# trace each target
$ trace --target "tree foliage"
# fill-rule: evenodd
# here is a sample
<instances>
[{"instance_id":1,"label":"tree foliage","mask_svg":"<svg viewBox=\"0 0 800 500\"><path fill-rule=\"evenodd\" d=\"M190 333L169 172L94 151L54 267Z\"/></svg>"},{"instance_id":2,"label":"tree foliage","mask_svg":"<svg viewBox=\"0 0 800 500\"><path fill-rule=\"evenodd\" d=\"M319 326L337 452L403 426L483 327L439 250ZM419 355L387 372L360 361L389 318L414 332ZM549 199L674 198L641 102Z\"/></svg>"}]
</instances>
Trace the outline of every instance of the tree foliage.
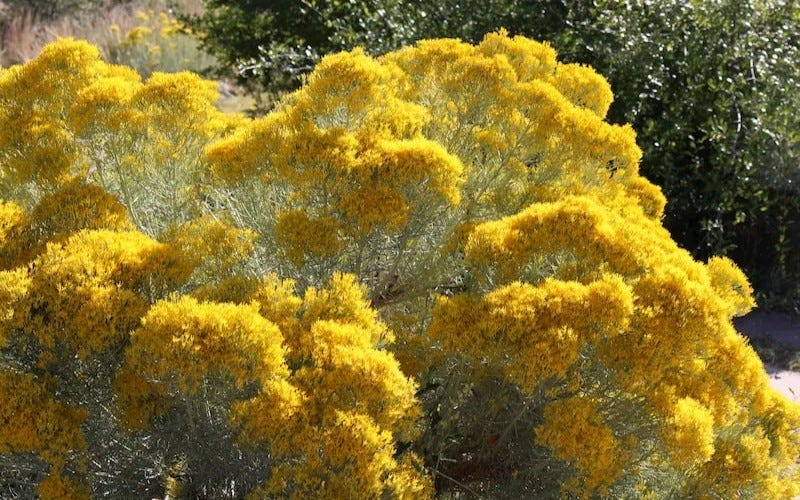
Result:
<instances>
[{"instance_id":1,"label":"tree foliage","mask_svg":"<svg viewBox=\"0 0 800 500\"><path fill-rule=\"evenodd\" d=\"M367 2L352 2L348 0L274 1L268 2L248 0L236 1L209 0L201 16L184 16L183 21L200 34L203 47L218 58L225 72L234 69L240 76L240 81L257 94L264 89L272 91L296 87L301 80L301 75L307 74L324 55L362 45L376 51L386 51L399 47L410 38L404 32L412 26L403 27L402 20L414 21L405 4L398 0L371 0Z\"/></svg>"},{"instance_id":2,"label":"tree foliage","mask_svg":"<svg viewBox=\"0 0 800 500\"><path fill-rule=\"evenodd\" d=\"M761 362L730 321L754 305L743 273L724 256L699 262L677 246L661 223L666 199L638 170L641 154L632 128L605 121L613 97L608 82L587 66L560 63L551 46L496 31L475 45L450 39L424 41L374 59L360 49L324 57L302 88L284 97L274 111L258 120L220 114L209 84L193 74L154 74L144 82L130 70L105 64L89 44L65 39L47 47L38 59L0 72L0 381L0 483L8 494L49 498L98 496L311 497L425 497L453 490L521 496L718 497L791 498L799 493L800 409L771 388Z\"/></svg>"}]
</instances>

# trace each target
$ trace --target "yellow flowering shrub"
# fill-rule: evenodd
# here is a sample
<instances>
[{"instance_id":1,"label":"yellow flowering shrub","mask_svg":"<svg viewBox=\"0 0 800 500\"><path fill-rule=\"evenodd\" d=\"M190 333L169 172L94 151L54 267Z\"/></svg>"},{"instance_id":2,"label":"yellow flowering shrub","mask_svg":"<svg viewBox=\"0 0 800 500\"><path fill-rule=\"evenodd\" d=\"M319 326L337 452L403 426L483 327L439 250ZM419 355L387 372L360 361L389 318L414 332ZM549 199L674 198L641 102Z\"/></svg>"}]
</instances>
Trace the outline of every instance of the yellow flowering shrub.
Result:
<instances>
[{"instance_id":1,"label":"yellow flowering shrub","mask_svg":"<svg viewBox=\"0 0 800 500\"><path fill-rule=\"evenodd\" d=\"M300 300L292 282L249 276L257 234L203 205L203 178L198 153L207 140L241 120L222 116L210 105L215 93L195 74L153 75L145 84L127 70L99 62L94 82L65 94L50 120L59 120L77 156L54 173L45 171L60 164L32 165L46 174L20 170L14 151L2 159L4 194L16 201L0 201L0 348L3 352L0 376L6 413L0 433L0 484L12 484L18 474L30 474L29 489L9 491L46 498L131 495L160 496L165 488L212 495L270 495L301 497L310 492L337 495L352 491L414 498L431 487L420 461L411 453L398 454L396 442L413 438L419 413L414 384L384 348L392 336L363 298L364 290L350 275L336 276L326 289L307 288ZM62 40L52 51L87 53L89 62L95 55L90 45ZM140 228L158 235L161 243L142 233ZM149 195L148 205L136 205Z\"/></svg>"},{"instance_id":2,"label":"yellow flowering shrub","mask_svg":"<svg viewBox=\"0 0 800 500\"><path fill-rule=\"evenodd\" d=\"M286 98L276 111L241 127L227 138L208 145L206 153L213 172L226 183L222 205L231 206L234 218L260 232L266 252L265 259L276 258L275 266L285 266L287 261L302 272L290 274L305 286L327 280L336 269L361 275L387 265L380 259L406 251L393 242L417 240L418 220L429 220L458 203L463 164L439 144L424 137L422 127L431 118L422 107L405 102L396 96L396 81L392 69L357 51L327 57L311 76L307 86ZM254 211L235 199L257 197L269 201L269 205ZM304 276L303 271L317 269L315 276ZM381 256L378 249L384 249L387 255Z\"/></svg>"},{"instance_id":3,"label":"yellow flowering shrub","mask_svg":"<svg viewBox=\"0 0 800 500\"><path fill-rule=\"evenodd\" d=\"M72 173L85 172L86 166L82 161L71 133L60 118L64 116L80 89L98 74L100 63L98 50L84 41L48 45L38 56L26 64L13 66L0 74L0 101L2 108L0 123L0 160L4 193L11 193L31 182L48 186L63 180Z\"/></svg>"},{"instance_id":4,"label":"yellow flowering shrub","mask_svg":"<svg viewBox=\"0 0 800 500\"><path fill-rule=\"evenodd\" d=\"M22 229L26 226L28 220L28 216L24 209L14 202L8 202L0 200L0 269L4 270L12 267L19 251L18 241L21 236Z\"/></svg>"},{"instance_id":5,"label":"yellow flowering shrub","mask_svg":"<svg viewBox=\"0 0 800 500\"><path fill-rule=\"evenodd\" d=\"M238 275L254 250L254 241L257 236L253 230L237 228L208 214L170 228L161 236L162 240L181 250L190 261L194 270L191 282L201 286L210 286L226 278Z\"/></svg>"},{"instance_id":6,"label":"yellow flowering shrub","mask_svg":"<svg viewBox=\"0 0 800 500\"><path fill-rule=\"evenodd\" d=\"M269 255L262 257L303 285L312 285L342 269L353 273L370 288L370 302L397 331L397 354L419 379L430 426L418 441L443 478L457 476L478 487L533 491L548 481L527 471L545 459L564 492L625 497L632 491L721 494L746 487L759 496L789 491L798 473L795 447L765 458L770 477L728 474L725 481L702 481L702 470L727 439L742 439L756 429L767 437L768 415L753 408L753 396L772 393L758 358L731 325L731 316L744 314L754 306L748 281L729 260L715 258L702 265L676 246L660 223L665 201L659 190L638 174L639 152L632 129L603 121L613 97L606 81L588 67L560 64L549 46L500 32L488 35L477 47L454 40L425 41L373 60L358 51L326 57L302 89L284 99L275 111L206 148L211 168L223 184L232 216L260 232ZM277 207L263 217L235 199L250 195L273 200ZM577 415L571 408L586 408L579 419L597 442L590 441L564 419ZM471 470L496 470L488 486ZM415 170L402 166L413 142ZM526 446L511 442L510 433L526 436ZM797 417L797 408L783 417L789 423ZM386 137L404 149L387 149ZM360 172L371 172L368 190ZM410 193L402 183L425 188ZM797 435L783 436L796 445Z\"/></svg>"},{"instance_id":7,"label":"yellow flowering shrub","mask_svg":"<svg viewBox=\"0 0 800 500\"><path fill-rule=\"evenodd\" d=\"M173 72L188 70L200 73L214 64L214 58L200 49L198 38L191 35L191 30L175 19L173 10L168 2L147 0L147 10L135 12L135 25L125 30L120 25L114 24L108 28L112 39L106 48L110 61L129 65L145 77L155 72Z\"/></svg>"},{"instance_id":8,"label":"yellow flowering shrub","mask_svg":"<svg viewBox=\"0 0 800 500\"><path fill-rule=\"evenodd\" d=\"M386 492L411 498L429 487L423 475L409 465L410 456L398 461L395 457L394 438L413 438L417 404L413 396L415 387L387 352L375 349L384 327L363 302L361 288L348 276L336 276L325 291L308 290L302 302L291 293L292 284L268 278L242 304L201 302L191 297L167 299L152 306L133 333L115 384L122 419L132 428L142 431L155 429L162 439L180 441L184 453L205 460L192 466L204 470L226 466L220 461L221 442L213 455L202 449L209 438L226 427L228 417L237 432L237 441L225 444L234 451L237 442L251 455L267 447L271 469L269 480L251 493L256 498L263 494L301 498L312 496L339 497L355 491L378 496ZM236 473L240 481L248 475Z\"/></svg>"},{"instance_id":9,"label":"yellow flowering shrub","mask_svg":"<svg viewBox=\"0 0 800 500\"><path fill-rule=\"evenodd\" d=\"M89 44L62 39L29 63L0 72L0 326L0 391L10 403L0 411L0 479L28 474L32 479L22 495L139 497L420 498L437 494L522 497L791 498L800 493L800 408L770 388L762 363L731 321L754 306L746 276L725 257L698 263L675 244L660 223L666 199L637 169L641 155L632 128L603 120L614 95L604 79L586 66L559 63L551 46L499 31L475 46L456 40L429 40L374 59L360 50L326 56L301 89L282 98L271 113L255 120L221 114L213 107L215 85L189 73L155 73L146 80L130 69L108 65ZM130 33L132 45L152 34Z\"/></svg>"},{"instance_id":10,"label":"yellow flowering shrub","mask_svg":"<svg viewBox=\"0 0 800 500\"><path fill-rule=\"evenodd\" d=\"M62 242L74 233L84 229L106 229L122 231L129 231L135 228L129 219L127 209L114 197L96 185L86 183L77 177L61 185L56 191L43 196L27 217L25 223L18 226L17 233L5 248L8 253L9 265L22 265L32 260L44 251L48 243Z\"/></svg>"},{"instance_id":11,"label":"yellow flowering shrub","mask_svg":"<svg viewBox=\"0 0 800 500\"><path fill-rule=\"evenodd\" d=\"M605 424L597 412L596 403L587 398L576 397L562 399L547 406L544 412L545 422L535 430L536 437L539 442L552 448L555 458L572 463L576 470L576 476L564 484L564 492L588 499L594 492L607 497L611 485L623 474L623 465L626 461L624 443L616 437L612 429Z\"/></svg>"},{"instance_id":12,"label":"yellow flowering shrub","mask_svg":"<svg viewBox=\"0 0 800 500\"><path fill-rule=\"evenodd\" d=\"M540 383L550 377L564 377L568 369L576 363L583 345L605 337L613 337L625 330L633 308L632 292L622 280L612 275L606 275L599 280L585 285L575 282L547 279L538 286L517 282L496 289L482 297L466 294L442 298L437 305L429 333L449 350L465 352L476 359L485 358L501 369L527 392L534 393ZM540 333L534 336L529 334L532 330Z\"/></svg>"},{"instance_id":13,"label":"yellow flowering shrub","mask_svg":"<svg viewBox=\"0 0 800 500\"><path fill-rule=\"evenodd\" d=\"M217 98L216 84L189 72L172 74L154 73L145 82L134 69L104 63L98 50L86 42L63 39L46 47L41 54L27 63L9 68L0 77L0 195L18 200L30 209L44 194L51 193L77 176L98 185L120 198L136 226L151 235L158 235L172 224L184 222L198 216L194 181L199 181L201 152L209 138L222 134L241 119L222 115L213 105Z\"/></svg>"},{"instance_id":14,"label":"yellow flowering shrub","mask_svg":"<svg viewBox=\"0 0 800 500\"><path fill-rule=\"evenodd\" d=\"M0 273L0 347L5 355L0 381L5 401L0 454L11 456L32 452L41 460L39 494L44 498L76 497L103 492L156 492L164 481L174 485L181 480L157 475L142 484L125 478L125 469L110 472L95 468L109 439L118 458L143 467L155 467L160 459L183 463L193 471L192 487L221 492L235 484L241 494L305 497L310 493L339 496L349 491L415 497L431 487L411 453L396 457L395 440L409 441L415 434L419 412L414 383L402 373L392 355L381 348L392 336L363 298L364 290L350 275L336 275L326 289L307 289L302 300L295 295L294 284L271 277L250 284L236 302L211 302L176 293L197 279L205 282L203 294L214 295L214 273L226 274L251 248L249 234L206 216L169 232L173 246L155 241L130 227L112 196L95 187L71 183L55 194L66 201L76 188L106 202L72 210L68 202L60 214L51 209L53 201L46 195L28 214L11 203L3 203L2 228L20 225L31 250L29 260ZM65 221L58 226L48 224L56 214ZM2 245L18 244L3 235ZM90 467L88 480L78 479Z\"/></svg>"},{"instance_id":15,"label":"yellow flowering shrub","mask_svg":"<svg viewBox=\"0 0 800 500\"><path fill-rule=\"evenodd\" d=\"M44 254L32 262L29 272L31 283L25 298L19 301L19 330L34 336L44 347L53 348L63 343L80 356L84 357L115 343L137 323L146 309L147 301L164 293L186 276L185 266L172 249L151 240L142 234L135 232L124 233L101 230L77 233L61 245L50 245Z\"/></svg>"},{"instance_id":16,"label":"yellow flowering shrub","mask_svg":"<svg viewBox=\"0 0 800 500\"><path fill-rule=\"evenodd\" d=\"M48 392L42 383L30 374L21 373L8 369L3 369L0 379L0 390L4 404L0 411L2 415L2 427L0 431L4 439L0 443L0 453L16 453L35 452L55 469L60 471L67 461L70 452L85 449L86 445L80 426L85 417L84 412L59 403Z\"/></svg>"}]
</instances>

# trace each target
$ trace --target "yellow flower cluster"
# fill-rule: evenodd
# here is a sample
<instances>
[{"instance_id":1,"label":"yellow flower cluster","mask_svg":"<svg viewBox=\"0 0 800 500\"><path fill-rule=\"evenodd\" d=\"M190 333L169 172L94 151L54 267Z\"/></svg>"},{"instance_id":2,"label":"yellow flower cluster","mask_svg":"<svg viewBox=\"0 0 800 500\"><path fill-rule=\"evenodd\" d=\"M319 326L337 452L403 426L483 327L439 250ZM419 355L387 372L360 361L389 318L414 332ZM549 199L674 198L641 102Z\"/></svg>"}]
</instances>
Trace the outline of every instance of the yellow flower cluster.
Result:
<instances>
[{"instance_id":1,"label":"yellow flower cluster","mask_svg":"<svg viewBox=\"0 0 800 500\"><path fill-rule=\"evenodd\" d=\"M487 35L477 47L452 40L425 41L385 56L382 61L402 71L401 97L428 109L434 118L426 127L424 132L459 157L465 165L467 180L461 192L478 216L510 215L534 200L559 199L565 194L579 194L597 191L620 196L631 182L645 182L637 173L641 153L636 146L634 133L630 128L608 124L602 119L612 99L608 83L589 68L558 63L553 48L519 37L510 38L503 31ZM662 199L660 193L648 193Z\"/></svg>"},{"instance_id":2,"label":"yellow flower cluster","mask_svg":"<svg viewBox=\"0 0 800 500\"><path fill-rule=\"evenodd\" d=\"M462 163L447 153L441 145L422 136L421 129L429 117L421 108L396 98L396 81L391 70L357 50L328 57L319 65L304 88L288 97L276 111L239 129L228 138L214 143L205 151L215 173L232 185L253 178L259 179L265 191L262 195L272 199L282 212L270 235L280 244L290 261L302 266L306 258L322 257L335 253L357 253L368 237L378 234L392 237L406 230L413 220L430 215L421 212L431 206L447 207L459 203Z\"/></svg>"},{"instance_id":3,"label":"yellow flower cluster","mask_svg":"<svg viewBox=\"0 0 800 500\"><path fill-rule=\"evenodd\" d=\"M554 85L558 91L573 103L591 110L601 118L604 118L613 100L613 96L610 87L604 79L589 67L576 64L561 64L556 67Z\"/></svg>"},{"instance_id":4,"label":"yellow flower cluster","mask_svg":"<svg viewBox=\"0 0 800 500\"><path fill-rule=\"evenodd\" d=\"M162 235L161 240L180 250L191 262L194 271L191 282L199 286L207 286L238 274L245 262L249 259L255 248L256 233L252 230L236 228L209 214L170 228Z\"/></svg>"},{"instance_id":5,"label":"yellow flower cluster","mask_svg":"<svg viewBox=\"0 0 800 500\"><path fill-rule=\"evenodd\" d=\"M706 463L714 454L714 420L708 409L691 397L685 397L675 401L672 415L669 419L670 423L669 434L665 439L670 447L670 452L675 455L680 467L687 469L698 463Z\"/></svg>"},{"instance_id":6,"label":"yellow flower cluster","mask_svg":"<svg viewBox=\"0 0 800 500\"><path fill-rule=\"evenodd\" d=\"M23 65L13 66L0 74L0 169L5 191L11 187L33 181L44 184L58 183L75 170L80 171L85 169L71 134L60 118L65 116L69 105L74 101L79 90L97 76L100 63L98 50L86 42L63 43L47 45L39 56Z\"/></svg>"},{"instance_id":7,"label":"yellow flower cluster","mask_svg":"<svg viewBox=\"0 0 800 500\"><path fill-rule=\"evenodd\" d=\"M8 202L0 200L0 269L4 270L12 267L19 249L17 243L19 237L23 227L27 224L27 214L24 209L14 202Z\"/></svg>"},{"instance_id":8,"label":"yellow flower cluster","mask_svg":"<svg viewBox=\"0 0 800 500\"><path fill-rule=\"evenodd\" d=\"M189 270L175 251L150 239L141 233L99 230L77 232L60 244L49 244L46 250L27 267L27 277L18 271L4 273L4 277L22 280L27 283L24 293L19 296L14 307L12 327L35 338L47 349L68 349L83 358L118 344L132 328L137 325L150 300L184 280Z\"/></svg>"},{"instance_id":9,"label":"yellow flower cluster","mask_svg":"<svg viewBox=\"0 0 800 500\"><path fill-rule=\"evenodd\" d=\"M169 225L192 218L195 195L192 184L200 174L200 153L209 139L226 131L239 118L223 116L213 105L217 98L216 85L188 72L173 74L154 73L145 83L133 69L103 63L97 49L85 42L63 39L46 47L40 55L23 65L10 67L0 78L0 195L18 198L30 207L45 193L53 191L76 176L93 181L120 198L138 227L153 235L160 233Z\"/></svg>"},{"instance_id":10,"label":"yellow flower cluster","mask_svg":"<svg viewBox=\"0 0 800 500\"><path fill-rule=\"evenodd\" d=\"M17 224L14 237L5 247L8 266L19 266L29 262L45 251L48 243L61 243L75 233L84 229L106 229L118 231L130 231L135 228L128 218L127 208L114 197L96 185L86 183L76 178L60 186L57 190L42 197L27 217L23 224Z\"/></svg>"},{"instance_id":11,"label":"yellow flower cluster","mask_svg":"<svg viewBox=\"0 0 800 500\"><path fill-rule=\"evenodd\" d=\"M4 403L0 408L0 454L14 454L35 453L49 465L49 477L39 485L39 492L43 498L64 498L54 493L59 491L72 498L88 498L86 485L77 480L62 475L69 456L86 449L87 444L80 427L86 416L85 411L59 403L34 376L4 368L0 372L0 398Z\"/></svg>"},{"instance_id":12,"label":"yellow flower cluster","mask_svg":"<svg viewBox=\"0 0 800 500\"><path fill-rule=\"evenodd\" d=\"M164 414L174 403L176 393L188 398L197 397L198 393L209 380L221 379L237 388L254 383L268 385L272 379L284 378L289 374L283 360L282 335L276 326L258 314L257 308L244 305L201 303L190 296L161 301L153 305L142 318L140 326L130 335L130 343L116 385L124 416L129 425L136 427L148 426L152 415Z\"/></svg>"},{"instance_id":13,"label":"yellow flower cluster","mask_svg":"<svg viewBox=\"0 0 800 500\"><path fill-rule=\"evenodd\" d=\"M338 497L352 491L371 496L389 492L397 496L413 497L429 487L421 474L395 458L394 438L412 438L418 410L413 395L416 386L402 374L391 354L377 349L386 331L362 299L363 289L348 275L336 275L325 290L308 289L302 301L292 294L292 284L268 277L242 305L200 302L193 298L168 299L152 306L133 335L115 386L126 423L135 428L148 428L153 420L177 407L197 406L197 414L222 387L231 386L223 393L234 395L250 387L258 387L258 393L249 399L241 396L228 400L232 422L239 432L239 442L249 447L267 446L278 463L261 491L274 495Z\"/></svg>"},{"instance_id":14,"label":"yellow flower cluster","mask_svg":"<svg viewBox=\"0 0 800 500\"><path fill-rule=\"evenodd\" d=\"M440 299L434 310L434 318L428 333L449 350L465 352L476 359L486 359L495 366L499 366L528 393L534 393L541 382L549 378L563 378L570 367L575 363L584 344L597 341L599 337L612 337L626 330L629 319L634 309L631 289L618 277L606 274L599 280L586 285L578 283L548 279L538 286L517 282L496 289L482 297L463 295Z\"/></svg>"},{"instance_id":15,"label":"yellow flower cluster","mask_svg":"<svg viewBox=\"0 0 800 500\"><path fill-rule=\"evenodd\" d=\"M536 428L535 432L538 442L553 449L555 458L571 463L577 470L577 477L565 484L565 492L581 498L591 498L597 494L604 496L609 495L609 487L623 472L622 464L626 463L626 451L622 442L615 437L613 429L606 425L598 411L597 403L589 398L573 397L563 399L548 405L544 412L544 423Z\"/></svg>"},{"instance_id":16,"label":"yellow flower cluster","mask_svg":"<svg viewBox=\"0 0 800 500\"><path fill-rule=\"evenodd\" d=\"M416 404L412 396L414 384L401 373L391 355L379 348L391 340L391 334L378 319L376 313L363 299L364 290L351 275L335 274L324 290L308 288L301 301L291 293L293 283L268 276L251 296L264 316L278 324L285 333L288 349L287 360L294 371L293 379L310 399L306 414L310 417L331 411L340 404L342 410L359 410L372 416L379 425L410 433Z\"/></svg>"}]
</instances>

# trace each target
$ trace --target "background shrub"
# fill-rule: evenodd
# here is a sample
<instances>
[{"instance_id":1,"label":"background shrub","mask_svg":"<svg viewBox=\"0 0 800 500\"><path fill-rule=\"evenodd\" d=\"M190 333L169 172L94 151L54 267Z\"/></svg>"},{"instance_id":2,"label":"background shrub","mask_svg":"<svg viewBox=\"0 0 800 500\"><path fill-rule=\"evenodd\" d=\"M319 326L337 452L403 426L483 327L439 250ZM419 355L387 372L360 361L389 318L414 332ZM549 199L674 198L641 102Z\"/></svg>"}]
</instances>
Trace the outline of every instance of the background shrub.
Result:
<instances>
[{"instance_id":1,"label":"background shrub","mask_svg":"<svg viewBox=\"0 0 800 500\"><path fill-rule=\"evenodd\" d=\"M69 37L88 40L99 48L105 59L111 62L132 66L145 77L155 71L175 72L185 70L203 72L213 64L213 58L198 47L199 43L176 18L177 13L196 12L202 8L201 0L130 0L122 2L92 3L84 8L67 9L53 16L41 14L22 1L14 8L0 6L0 65L8 65L26 62L40 52L43 46L59 37Z\"/></svg>"},{"instance_id":2,"label":"background shrub","mask_svg":"<svg viewBox=\"0 0 800 500\"><path fill-rule=\"evenodd\" d=\"M26 10L31 10L38 16L46 20L51 20L66 14L73 14L99 9L126 2L126 0L4 0L3 2L12 12L17 14Z\"/></svg>"}]
</instances>

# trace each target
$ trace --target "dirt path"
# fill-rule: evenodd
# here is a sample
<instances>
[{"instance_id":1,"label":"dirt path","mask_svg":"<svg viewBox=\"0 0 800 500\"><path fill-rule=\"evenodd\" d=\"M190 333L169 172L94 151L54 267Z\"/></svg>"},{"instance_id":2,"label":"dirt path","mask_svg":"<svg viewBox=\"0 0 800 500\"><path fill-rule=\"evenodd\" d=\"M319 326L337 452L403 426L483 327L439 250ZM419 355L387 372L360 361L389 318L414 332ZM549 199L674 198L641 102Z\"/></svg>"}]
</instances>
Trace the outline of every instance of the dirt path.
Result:
<instances>
[{"instance_id":1,"label":"dirt path","mask_svg":"<svg viewBox=\"0 0 800 500\"><path fill-rule=\"evenodd\" d=\"M793 401L800 403L800 372L788 370L784 363L780 363L786 353L800 352L800 318L781 314L756 312L735 320L736 328L754 343L768 346L776 352L775 362L768 362L764 364L773 386Z\"/></svg>"},{"instance_id":2,"label":"dirt path","mask_svg":"<svg viewBox=\"0 0 800 500\"><path fill-rule=\"evenodd\" d=\"M767 372L770 376L771 385L791 400L800 404L800 372L791 371L773 367L766 365Z\"/></svg>"}]
</instances>

